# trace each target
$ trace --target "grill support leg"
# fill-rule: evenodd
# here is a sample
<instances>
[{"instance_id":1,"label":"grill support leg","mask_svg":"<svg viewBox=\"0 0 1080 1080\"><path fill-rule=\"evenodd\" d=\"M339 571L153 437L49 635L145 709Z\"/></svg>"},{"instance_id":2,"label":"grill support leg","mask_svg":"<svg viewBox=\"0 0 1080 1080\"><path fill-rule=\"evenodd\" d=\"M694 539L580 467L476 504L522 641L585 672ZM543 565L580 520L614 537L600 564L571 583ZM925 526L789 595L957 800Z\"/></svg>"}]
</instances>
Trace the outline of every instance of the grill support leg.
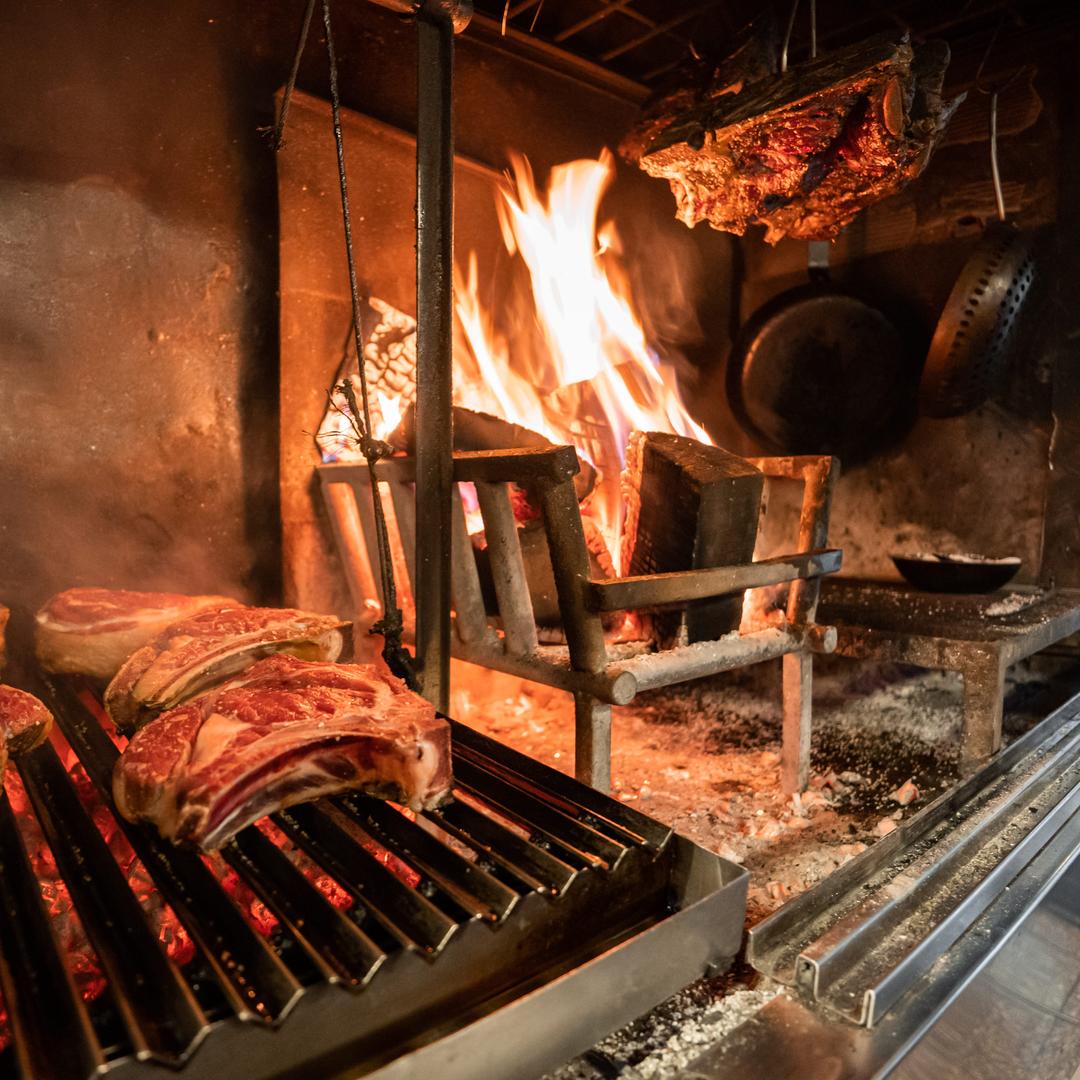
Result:
<instances>
[{"instance_id":1,"label":"grill support leg","mask_svg":"<svg viewBox=\"0 0 1080 1080\"><path fill-rule=\"evenodd\" d=\"M575 692L575 774L577 779L605 793L611 792L611 706L588 694Z\"/></svg>"},{"instance_id":2,"label":"grill support leg","mask_svg":"<svg viewBox=\"0 0 1080 1080\"><path fill-rule=\"evenodd\" d=\"M449 700L452 497L452 339L453 179L454 157L452 93L453 77L453 27L448 14L437 5L429 3L418 17L417 212L417 380L416 421L416 645L423 695L445 713Z\"/></svg>"},{"instance_id":3,"label":"grill support leg","mask_svg":"<svg viewBox=\"0 0 1080 1080\"><path fill-rule=\"evenodd\" d=\"M811 706L813 661L811 652L801 650L783 655L783 724L781 757L782 789L785 793L803 792L806 788L809 778L812 710Z\"/></svg>"},{"instance_id":4,"label":"grill support leg","mask_svg":"<svg viewBox=\"0 0 1080 1080\"><path fill-rule=\"evenodd\" d=\"M1001 748L1003 711L1005 665L995 655L982 662L969 664L962 669L964 684L964 708L961 753L961 771L966 776L988 760Z\"/></svg>"}]
</instances>

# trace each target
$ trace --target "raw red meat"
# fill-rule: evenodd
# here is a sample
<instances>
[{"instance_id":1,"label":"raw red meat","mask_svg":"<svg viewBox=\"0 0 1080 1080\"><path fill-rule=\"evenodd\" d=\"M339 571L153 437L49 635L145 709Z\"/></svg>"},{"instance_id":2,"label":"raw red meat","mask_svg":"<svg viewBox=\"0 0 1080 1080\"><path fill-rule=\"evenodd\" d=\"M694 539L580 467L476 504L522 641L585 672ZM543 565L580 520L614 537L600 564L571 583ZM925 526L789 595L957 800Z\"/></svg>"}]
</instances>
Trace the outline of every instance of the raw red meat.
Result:
<instances>
[{"instance_id":1,"label":"raw red meat","mask_svg":"<svg viewBox=\"0 0 1080 1080\"><path fill-rule=\"evenodd\" d=\"M769 244L787 236L808 240L833 238L864 208L900 190L921 174L962 96L945 103L941 91L949 57L949 46L940 40L911 44L907 37L884 34L795 66L782 75L760 78L732 92L714 93L708 86L670 94L647 114L635 135L626 141L626 149L648 174L667 179L677 202L677 218L691 227L704 219L714 228L742 235L750 224L762 224Z\"/></svg>"},{"instance_id":2,"label":"raw red meat","mask_svg":"<svg viewBox=\"0 0 1080 1080\"><path fill-rule=\"evenodd\" d=\"M48 736L53 724L52 714L40 700L28 693L7 685L0 684L0 773L5 768L9 752L18 753L32 749L42 743Z\"/></svg>"},{"instance_id":3,"label":"raw red meat","mask_svg":"<svg viewBox=\"0 0 1080 1080\"><path fill-rule=\"evenodd\" d=\"M223 596L187 596L178 594L90 588L73 588L53 596L37 613L36 641L38 658L46 670L89 675L104 679L111 679L130 654L150 641L171 624L207 609L239 606L237 601Z\"/></svg>"},{"instance_id":4,"label":"raw red meat","mask_svg":"<svg viewBox=\"0 0 1080 1080\"><path fill-rule=\"evenodd\" d=\"M220 687L151 721L136 734L123 753L114 772L113 793L118 810L127 820L153 822L165 838L213 851L241 829L265 815L296 803L349 790L391 799L418 810L436 805L448 795L452 779L449 723L435 715L433 706L392 676L369 666L306 662L284 654L264 659Z\"/></svg>"},{"instance_id":5,"label":"raw red meat","mask_svg":"<svg viewBox=\"0 0 1080 1080\"><path fill-rule=\"evenodd\" d=\"M309 660L332 661L341 657L349 624L335 617L289 609L236 607L203 612L169 626L154 640L129 657L108 686L104 701L110 716L121 730L133 729L163 711L176 706L250 666L255 661L271 654L286 652Z\"/></svg>"}]
</instances>

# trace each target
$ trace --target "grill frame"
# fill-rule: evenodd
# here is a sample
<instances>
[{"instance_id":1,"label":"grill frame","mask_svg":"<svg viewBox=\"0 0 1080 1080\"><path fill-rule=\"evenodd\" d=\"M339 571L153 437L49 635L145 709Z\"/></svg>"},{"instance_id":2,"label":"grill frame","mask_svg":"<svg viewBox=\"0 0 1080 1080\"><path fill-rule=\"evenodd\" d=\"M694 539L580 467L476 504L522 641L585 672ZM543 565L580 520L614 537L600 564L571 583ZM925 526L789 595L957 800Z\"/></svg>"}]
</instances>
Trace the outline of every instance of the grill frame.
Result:
<instances>
[{"instance_id":1,"label":"grill frame","mask_svg":"<svg viewBox=\"0 0 1080 1080\"><path fill-rule=\"evenodd\" d=\"M164 955L151 924L131 926L132 904L140 904L114 862L88 811L68 823L77 794L55 749L48 744L19 759L19 770L30 802L59 816L42 830L55 841L58 866L74 873L64 878L109 985L102 996L115 1012L103 1030L100 1005L83 1006L60 953L6 795L0 803L0 861L6 871L0 887L0 978L12 1018L14 1073L32 1077L163 1077L272 1077L302 1067L328 1074L395 1076L422 1066L449 1076L491 1076L536 1074L572 1056L694 979L731 961L741 942L748 873L616 801L455 723L454 751L466 797L416 823L386 804L353 795L292 808L272 818L287 835L353 894L358 919L333 907L280 848L253 826L222 850L223 859L280 919L282 945L260 936L199 857L113 815L161 893L198 945L197 961L180 971ZM45 700L100 795L106 793L117 749L99 721L80 699L78 681L30 677L30 687ZM359 842L366 834L421 875L415 889L391 873ZM216 1012L190 986L208 968L219 986ZM452 840L468 842L478 859L470 861L435 832L444 826ZM41 969L48 994L28 992L32 967ZM139 964L127 964L120 944L140 944ZM170 1030L170 1001L187 1004ZM506 819L530 828L528 839L506 825ZM478 819L484 822L479 839L470 834Z\"/></svg>"}]
</instances>

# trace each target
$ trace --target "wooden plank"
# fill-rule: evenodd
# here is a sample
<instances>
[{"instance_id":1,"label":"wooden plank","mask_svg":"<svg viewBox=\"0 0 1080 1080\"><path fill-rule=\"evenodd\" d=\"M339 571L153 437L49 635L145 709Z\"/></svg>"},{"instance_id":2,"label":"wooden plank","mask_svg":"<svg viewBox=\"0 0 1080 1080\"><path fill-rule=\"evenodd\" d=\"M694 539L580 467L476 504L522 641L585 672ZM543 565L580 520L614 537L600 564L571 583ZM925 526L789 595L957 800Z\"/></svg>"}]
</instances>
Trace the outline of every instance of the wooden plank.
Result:
<instances>
[{"instance_id":1,"label":"wooden plank","mask_svg":"<svg viewBox=\"0 0 1080 1080\"><path fill-rule=\"evenodd\" d=\"M477 481L475 486L485 529L491 572L501 618L507 652L520 656L533 654L537 647L536 625L515 518L507 484Z\"/></svg>"},{"instance_id":2,"label":"wooden plank","mask_svg":"<svg viewBox=\"0 0 1080 1080\"><path fill-rule=\"evenodd\" d=\"M624 535L623 565L634 577L718 566L729 566L752 562L764 482L762 473L741 457L686 437L654 432L635 432L631 437L627 458L627 514ZM678 643L714 640L739 627L742 611L742 595L715 594L692 602L684 612L661 613L650 618L651 635L663 647Z\"/></svg>"}]
</instances>

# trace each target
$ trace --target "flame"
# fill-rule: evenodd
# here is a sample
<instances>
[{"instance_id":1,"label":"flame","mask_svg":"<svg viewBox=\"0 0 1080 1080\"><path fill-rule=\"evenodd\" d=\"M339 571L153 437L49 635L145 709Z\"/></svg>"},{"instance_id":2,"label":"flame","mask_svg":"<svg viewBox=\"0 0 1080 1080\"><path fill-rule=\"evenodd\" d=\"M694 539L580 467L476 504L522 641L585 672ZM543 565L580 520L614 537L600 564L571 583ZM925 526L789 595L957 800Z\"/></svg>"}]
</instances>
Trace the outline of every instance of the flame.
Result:
<instances>
[{"instance_id":1,"label":"flame","mask_svg":"<svg viewBox=\"0 0 1080 1080\"><path fill-rule=\"evenodd\" d=\"M617 562L622 518L618 474L625 463L626 441L632 430L664 431L713 442L683 405L672 366L664 365L651 347L633 305L629 283L618 262L619 238L613 222L598 226L599 205L614 176L613 156L606 149L597 160L576 160L553 168L546 192L540 193L529 161L516 154L499 193L498 212L504 243L527 267L541 347L527 351L515 340L514 354L480 304L476 256L469 256L466 274L456 273L456 311L467 349L456 356L458 403L503 417L560 443L569 442L598 469L600 481L588 507Z\"/></svg>"},{"instance_id":2,"label":"flame","mask_svg":"<svg viewBox=\"0 0 1080 1080\"><path fill-rule=\"evenodd\" d=\"M403 411L400 396L388 395L379 390L376 394L378 405L378 421L373 421L373 426L376 438L385 439L391 435L401 422Z\"/></svg>"}]
</instances>

